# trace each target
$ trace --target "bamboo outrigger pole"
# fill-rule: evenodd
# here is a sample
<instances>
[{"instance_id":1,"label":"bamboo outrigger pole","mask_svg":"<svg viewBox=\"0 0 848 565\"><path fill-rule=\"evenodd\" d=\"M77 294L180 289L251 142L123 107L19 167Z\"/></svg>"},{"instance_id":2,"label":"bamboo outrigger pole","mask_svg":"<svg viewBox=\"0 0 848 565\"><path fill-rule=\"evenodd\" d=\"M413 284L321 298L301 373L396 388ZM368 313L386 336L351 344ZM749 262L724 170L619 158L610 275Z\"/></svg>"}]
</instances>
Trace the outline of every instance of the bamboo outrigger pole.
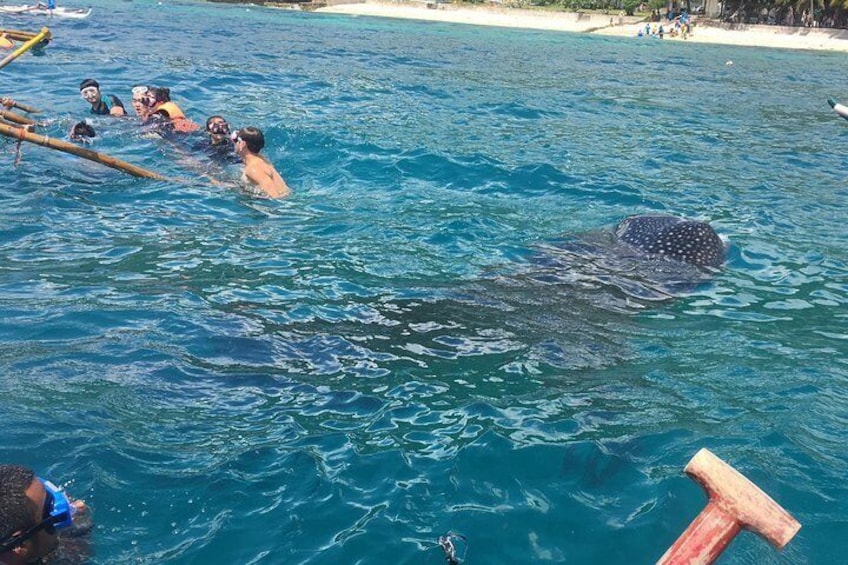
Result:
<instances>
[{"instance_id":1,"label":"bamboo outrigger pole","mask_svg":"<svg viewBox=\"0 0 848 565\"><path fill-rule=\"evenodd\" d=\"M45 27L41 29L41 31L25 42L13 52L6 56L0 63L0 70L21 55L44 40L50 40L52 37L49 28Z\"/></svg>"},{"instance_id":2,"label":"bamboo outrigger pole","mask_svg":"<svg viewBox=\"0 0 848 565\"><path fill-rule=\"evenodd\" d=\"M0 109L0 118L2 118L9 122L17 124L28 125L32 125L36 123L35 121L30 118L15 113L7 110Z\"/></svg>"},{"instance_id":3,"label":"bamboo outrigger pole","mask_svg":"<svg viewBox=\"0 0 848 565\"><path fill-rule=\"evenodd\" d=\"M99 163L112 168L117 169L137 177L149 178L159 180L170 180L158 174L92 150L86 149L70 143L29 132L24 129L0 123L0 134L7 137L40 145L75 155L91 161Z\"/></svg>"},{"instance_id":4,"label":"bamboo outrigger pole","mask_svg":"<svg viewBox=\"0 0 848 565\"><path fill-rule=\"evenodd\" d=\"M28 113L41 113L40 109L15 101L13 102L12 107L16 108Z\"/></svg>"},{"instance_id":5,"label":"bamboo outrigger pole","mask_svg":"<svg viewBox=\"0 0 848 565\"><path fill-rule=\"evenodd\" d=\"M18 41L27 41L31 39L36 36L38 32L31 32L22 30L0 29L0 35L5 35L11 39Z\"/></svg>"}]
</instances>

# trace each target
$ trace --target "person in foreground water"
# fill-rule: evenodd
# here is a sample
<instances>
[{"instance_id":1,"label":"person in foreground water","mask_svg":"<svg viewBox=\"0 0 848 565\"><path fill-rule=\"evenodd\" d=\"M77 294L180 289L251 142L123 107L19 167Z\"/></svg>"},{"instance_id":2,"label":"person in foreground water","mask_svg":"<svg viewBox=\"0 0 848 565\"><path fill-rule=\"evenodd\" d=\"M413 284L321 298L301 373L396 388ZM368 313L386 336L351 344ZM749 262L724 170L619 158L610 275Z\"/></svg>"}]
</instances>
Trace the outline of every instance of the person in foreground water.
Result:
<instances>
[{"instance_id":1,"label":"person in foreground water","mask_svg":"<svg viewBox=\"0 0 848 565\"><path fill-rule=\"evenodd\" d=\"M0 565L15 565L38 562L55 551L59 545L58 531L74 526L75 517L83 513L87 508L84 502L78 500L70 501L64 492L49 481L36 476L32 470L24 466L3 464L0 468Z\"/></svg>"},{"instance_id":2,"label":"person in foreground water","mask_svg":"<svg viewBox=\"0 0 848 565\"><path fill-rule=\"evenodd\" d=\"M265 145L264 135L258 128L250 126L234 132L231 137L236 154L244 161L244 169L242 179L270 198L284 198L290 195L291 191L285 182L271 163L263 156L259 154Z\"/></svg>"},{"instance_id":3,"label":"person in foreground water","mask_svg":"<svg viewBox=\"0 0 848 565\"><path fill-rule=\"evenodd\" d=\"M95 79L87 78L82 81L79 88L81 97L91 105L90 113L100 115L125 116L125 109L121 100L114 95L108 95L104 98L101 92L99 83Z\"/></svg>"}]
</instances>

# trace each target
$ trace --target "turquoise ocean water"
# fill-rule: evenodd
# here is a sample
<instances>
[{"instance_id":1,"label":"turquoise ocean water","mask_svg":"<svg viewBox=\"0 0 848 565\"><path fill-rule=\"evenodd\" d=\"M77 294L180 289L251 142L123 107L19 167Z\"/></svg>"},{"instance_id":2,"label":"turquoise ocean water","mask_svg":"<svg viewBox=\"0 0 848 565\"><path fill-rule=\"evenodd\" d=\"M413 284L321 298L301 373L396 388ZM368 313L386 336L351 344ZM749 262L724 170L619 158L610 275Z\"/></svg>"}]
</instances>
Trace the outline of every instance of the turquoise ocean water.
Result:
<instances>
[{"instance_id":1,"label":"turquoise ocean water","mask_svg":"<svg viewBox=\"0 0 848 565\"><path fill-rule=\"evenodd\" d=\"M252 199L232 187L238 171L223 171L224 186L210 186L182 164L173 146L141 135L135 120L92 119L102 138L92 148L189 183L141 180L44 148L27 145L16 167L14 142L0 141L3 181L0 187L0 461L28 464L91 504L95 520L88 563L289 564L445 563L437 538L452 530L467 537L466 563L654 563L703 506L705 495L681 470L702 446L731 463L795 515L804 527L781 555L748 532L734 540L721 563L844 563L848 541L848 354L845 148L848 125L826 106L827 96L846 99L846 55L734 47L336 16L194 2L91 0L92 16L82 21L3 18L2 27L36 29L48 22L56 38L43 56L27 55L0 71L0 92L45 109L43 132L61 138L73 122L88 115L77 84L90 76L128 103L137 82L169 86L176 101L199 123L215 112L266 131L269 156L295 191L286 202ZM706 281L670 286L664 265L621 262L596 245L616 222L635 213L666 213L709 220L730 244L727 267Z\"/></svg>"}]
</instances>

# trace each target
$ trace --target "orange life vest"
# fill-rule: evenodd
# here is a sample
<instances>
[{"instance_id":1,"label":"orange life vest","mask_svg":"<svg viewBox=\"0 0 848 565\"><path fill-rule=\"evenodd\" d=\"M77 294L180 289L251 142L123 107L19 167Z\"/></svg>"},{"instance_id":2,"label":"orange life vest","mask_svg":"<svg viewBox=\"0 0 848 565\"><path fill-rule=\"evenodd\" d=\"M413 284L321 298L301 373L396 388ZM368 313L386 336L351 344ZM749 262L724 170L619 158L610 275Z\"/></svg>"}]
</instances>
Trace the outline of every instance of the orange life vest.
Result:
<instances>
[{"instance_id":1,"label":"orange life vest","mask_svg":"<svg viewBox=\"0 0 848 565\"><path fill-rule=\"evenodd\" d=\"M161 104L154 109L153 113L164 113L170 119L175 131L186 133L197 131L199 126L186 117L180 108L174 102L166 102Z\"/></svg>"}]
</instances>

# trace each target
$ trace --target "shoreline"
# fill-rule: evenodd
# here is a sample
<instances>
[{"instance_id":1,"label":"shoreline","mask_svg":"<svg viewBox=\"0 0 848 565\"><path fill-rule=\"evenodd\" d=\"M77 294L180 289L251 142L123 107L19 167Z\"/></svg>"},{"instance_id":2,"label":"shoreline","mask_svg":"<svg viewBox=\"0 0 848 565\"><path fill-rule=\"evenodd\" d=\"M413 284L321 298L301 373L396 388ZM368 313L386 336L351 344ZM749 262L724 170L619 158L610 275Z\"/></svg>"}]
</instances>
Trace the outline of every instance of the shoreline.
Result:
<instances>
[{"instance_id":1,"label":"shoreline","mask_svg":"<svg viewBox=\"0 0 848 565\"><path fill-rule=\"evenodd\" d=\"M639 29L643 29L646 23L642 17L535 10L504 7L500 5L486 6L458 5L425 1L407 2L389 2L381 0L366 0L361 2L333 4L316 8L314 11L321 13L406 19L486 26L587 33L610 36L635 38ZM692 18L695 23L692 34L686 39L666 37L662 41L680 41L738 46L848 52L848 30L829 28L809 28L766 25L732 24L701 18ZM664 22L665 28L670 29L668 22Z\"/></svg>"}]
</instances>

